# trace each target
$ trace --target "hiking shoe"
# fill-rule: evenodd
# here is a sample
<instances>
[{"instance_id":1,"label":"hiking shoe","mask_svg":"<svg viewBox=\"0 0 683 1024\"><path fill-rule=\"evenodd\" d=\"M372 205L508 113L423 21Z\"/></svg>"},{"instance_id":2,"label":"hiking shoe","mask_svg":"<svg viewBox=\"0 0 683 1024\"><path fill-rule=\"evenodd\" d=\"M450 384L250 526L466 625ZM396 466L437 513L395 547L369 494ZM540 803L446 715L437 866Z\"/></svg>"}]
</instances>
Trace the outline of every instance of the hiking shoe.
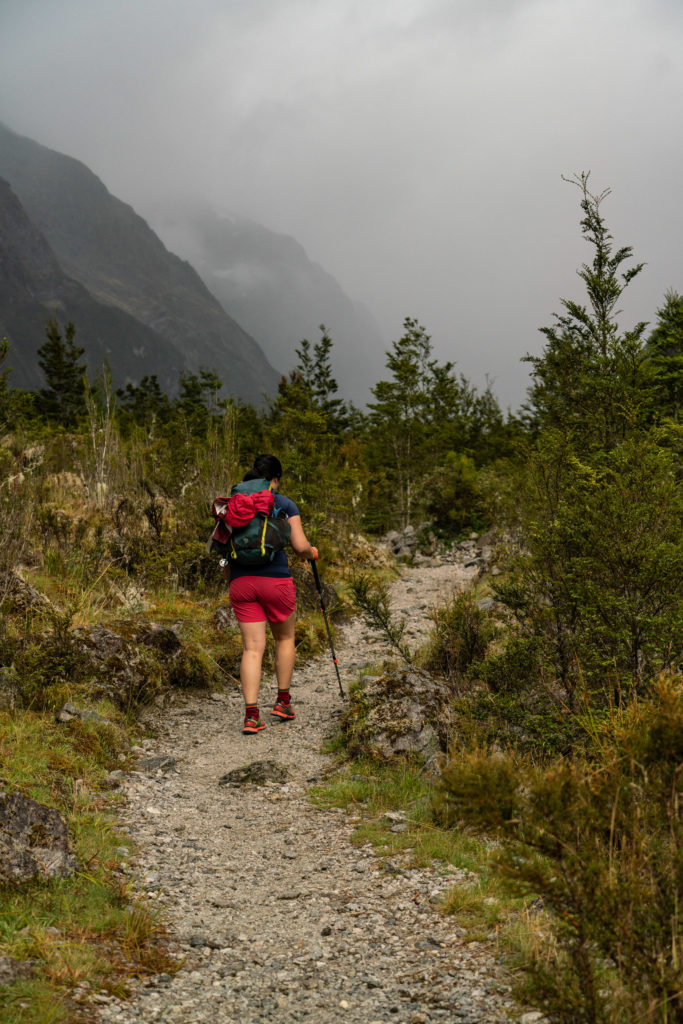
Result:
<instances>
[{"instance_id":1,"label":"hiking shoe","mask_svg":"<svg viewBox=\"0 0 683 1024\"><path fill-rule=\"evenodd\" d=\"M265 729L265 724L260 717L256 719L249 717L245 717L244 725L242 731L245 734L253 734Z\"/></svg>"},{"instance_id":2,"label":"hiking shoe","mask_svg":"<svg viewBox=\"0 0 683 1024\"><path fill-rule=\"evenodd\" d=\"M291 704L285 705L279 702L276 702L271 712L271 715L284 720L291 720L295 718L295 713Z\"/></svg>"}]
</instances>

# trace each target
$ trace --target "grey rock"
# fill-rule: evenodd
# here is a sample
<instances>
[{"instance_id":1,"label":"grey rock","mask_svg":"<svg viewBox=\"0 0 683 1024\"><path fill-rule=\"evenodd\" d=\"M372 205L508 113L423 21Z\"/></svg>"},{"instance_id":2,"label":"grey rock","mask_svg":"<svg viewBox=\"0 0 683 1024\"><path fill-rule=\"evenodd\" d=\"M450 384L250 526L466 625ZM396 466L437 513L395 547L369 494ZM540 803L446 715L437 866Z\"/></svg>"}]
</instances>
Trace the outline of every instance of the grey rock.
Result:
<instances>
[{"instance_id":1,"label":"grey rock","mask_svg":"<svg viewBox=\"0 0 683 1024\"><path fill-rule=\"evenodd\" d=\"M140 768L147 771L157 771L155 770L169 771L177 768L177 764L176 759L170 755L159 755L143 759L139 763Z\"/></svg>"},{"instance_id":2,"label":"grey rock","mask_svg":"<svg viewBox=\"0 0 683 1024\"><path fill-rule=\"evenodd\" d=\"M149 693L149 671L143 654L135 646L113 631L100 627L90 628L80 627L71 631L82 663L94 674L88 690L96 697L105 697L113 700L122 707L128 707L132 699L136 701L141 693Z\"/></svg>"},{"instance_id":3,"label":"grey rock","mask_svg":"<svg viewBox=\"0 0 683 1024\"><path fill-rule=\"evenodd\" d=\"M413 526L409 524L402 532L394 531L389 531L382 539L382 544L386 546L395 557L411 557L418 547L418 537Z\"/></svg>"},{"instance_id":4,"label":"grey rock","mask_svg":"<svg viewBox=\"0 0 683 1024\"><path fill-rule=\"evenodd\" d=\"M289 774L285 766L275 761L269 760L252 762L232 770L220 778L219 785L224 786L238 786L246 784L262 785L268 782L284 783L287 779Z\"/></svg>"},{"instance_id":5,"label":"grey rock","mask_svg":"<svg viewBox=\"0 0 683 1024\"><path fill-rule=\"evenodd\" d=\"M80 717L79 709L74 705L68 702L63 705L63 707L55 714L56 721L64 723L77 719Z\"/></svg>"},{"instance_id":6,"label":"grey rock","mask_svg":"<svg viewBox=\"0 0 683 1024\"><path fill-rule=\"evenodd\" d=\"M447 682L414 668L402 668L377 678L372 677L351 695L348 709L341 723L342 732L347 733L351 745L360 753L370 753L388 760L405 753L416 753L430 764L441 751L448 750L450 720L448 712L454 693L452 686Z\"/></svg>"},{"instance_id":7,"label":"grey rock","mask_svg":"<svg viewBox=\"0 0 683 1024\"><path fill-rule=\"evenodd\" d=\"M24 980L30 977L34 972L34 968L32 964L24 961L20 961L8 956L0 955L0 988L8 986L19 980Z\"/></svg>"},{"instance_id":8,"label":"grey rock","mask_svg":"<svg viewBox=\"0 0 683 1024\"><path fill-rule=\"evenodd\" d=\"M4 784L0 783L0 884L15 885L34 878L68 877L76 870L77 862L70 849L68 827L59 812L19 793L10 792Z\"/></svg>"},{"instance_id":9,"label":"grey rock","mask_svg":"<svg viewBox=\"0 0 683 1024\"><path fill-rule=\"evenodd\" d=\"M14 611L25 611L37 608L53 608L52 602L48 598L25 581L16 570L0 572L0 594Z\"/></svg>"},{"instance_id":10,"label":"grey rock","mask_svg":"<svg viewBox=\"0 0 683 1024\"><path fill-rule=\"evenodd\" d=\"M60 723L66 723L75 720L87 721L97 723L107 723L107 719L100 715L92 709L82 709L77 707L68 701L55 715L56 721Z\"/></svg>"}]
</instances>

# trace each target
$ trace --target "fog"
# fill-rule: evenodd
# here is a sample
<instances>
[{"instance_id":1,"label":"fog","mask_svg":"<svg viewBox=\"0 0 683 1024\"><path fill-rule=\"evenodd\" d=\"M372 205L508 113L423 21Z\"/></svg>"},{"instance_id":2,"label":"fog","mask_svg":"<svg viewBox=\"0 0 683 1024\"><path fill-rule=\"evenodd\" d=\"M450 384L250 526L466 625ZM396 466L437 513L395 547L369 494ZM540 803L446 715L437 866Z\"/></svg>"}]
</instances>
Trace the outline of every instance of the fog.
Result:
<instances>
[{"instance_id":1,"label":"fog","mask_svg":"<svg viewBox=\"0 0 683 1024\"><path fill-rule=\"evenodd\" d=\"M432 336L435 353L481 386L488 374L503 405L517 406L524 398L528 370L519 358L543 347L538 328L551 322L562 297L583 298L576 268L592 254L579 233L579 192L560 177L589 169L594 190L612 187L603 211L617 245L631 245L647 267L628 289L623 321L653 320L668 287L683 291L683 237L681 103L683 92L683 4L676 0L220 0L0 0L0 120L18 132L84 161L114 193L144 214L156 205L196 197L295 237L353 298L371 309L389 346L408 315L421 321Z\"/></svg>"}]
</instances>

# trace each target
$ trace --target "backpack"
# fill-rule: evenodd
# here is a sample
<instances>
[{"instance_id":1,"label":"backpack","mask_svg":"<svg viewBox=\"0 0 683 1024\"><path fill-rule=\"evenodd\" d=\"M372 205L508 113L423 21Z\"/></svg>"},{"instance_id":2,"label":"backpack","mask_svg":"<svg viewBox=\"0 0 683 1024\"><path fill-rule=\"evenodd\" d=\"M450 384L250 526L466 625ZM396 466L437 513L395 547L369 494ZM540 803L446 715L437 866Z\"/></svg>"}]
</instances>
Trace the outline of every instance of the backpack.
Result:
<instances>
[{"instance_id":1,"label":"backpack","mask_svg":"<svg viewBox=\"0 0 683 1024\"><path fill-rule=\"evenodd\" d=\"M227 560L234 560L237 564L250 565L264 565L273 560L276 553L284 548L290 539L290 528L283 514L274 508L274 498L270 483L264 479L244 481L232 487L230 497L216 497L211 508L217 523L207 543L207 550L216 552Z\"/></svg>"}]
</instances>

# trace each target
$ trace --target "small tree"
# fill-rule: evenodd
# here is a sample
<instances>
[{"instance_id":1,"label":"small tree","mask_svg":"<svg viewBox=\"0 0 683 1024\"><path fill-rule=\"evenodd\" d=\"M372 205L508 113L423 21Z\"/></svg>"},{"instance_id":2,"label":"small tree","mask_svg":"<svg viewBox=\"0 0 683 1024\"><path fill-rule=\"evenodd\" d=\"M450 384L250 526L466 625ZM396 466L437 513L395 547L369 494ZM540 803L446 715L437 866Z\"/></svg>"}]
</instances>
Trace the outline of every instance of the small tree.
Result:
<instances>
[{"instance_id":1,"label":"small tree","mask_svg":"<svg viewBox=\"0 0 683 1024\"><path fill-rule=\"evenodd\" d=\"M328 430L334 434L342 433L349 425L349 409L342 399L334 397L338 390L338 384L332 372L330 356L333 345L332 339L325 325L320 324L321 338L313 347L308 339L303 339L295 351L299 361L288 377L283 377L278 388L278 395L271 406L270 419L274 422L284 410L294 408L311 409L321 413L325 418Z\"/></svg>"},{"instance_id":2,"label":"small tree","mask_svg":"<svg viewBox=\"0 0 683 1024\"><path fill-rule=\"evenodd\" d=\"M651 389L644 366L645 350L642 338L646 325L643 321L622 334L617 319L620 311L616 307L625 289L644 267L642 262L622 270L632 256L632 247L626 246L614 251L612 235L608 232L600 208L610 189L594 195L588 188L589 173L582 173L569 180L581 190L582 233L594 250L592 264L584 263L577 273L586 286L588 305L563 298L564 314L555 314L555 325L541 329L548 342L541 357L524 357L532 366L531 403L541 428L552 427L565 433L575 445L585 448L610 448L619 442L646 414Z\"/></svg>"},{"instance_id":3,"label":"small tree","mask_svg":"<svg viewBox=\"0 0 683 1024\"><path fill-rule=\"evenodd\" d=\"M370 440L374 465L387 467L393 474L401 525L404 529L411 521L416 481L425 473L424 454L430 408L430 385L432 378L430 363L431 341L424 328L415 319L405 318L404 333L387 354L387 367L393 376L391 380L378 382L371 390L376 401L369 403Z\"/></svg>"},{"instance_id":4,"label":"small tree","mask_svg":"<svg viewBox=\"0 0 683 1024\"><path fill-rule=\"evenodd\" d=\"M683 502L674 453L646 433L588 461L578 459L559 436L546 431L520 478L519 501L522 552L510 562L511 573L493 587L502 601L515 612L522 631L541 645L544 663L560 689L560 697L573 710L587 687L594 703L620 703L628 692L643 693L659 672L678 664L681 657L683 552L680 530Z\"/></svg>"},{"instance_id":5,"label":"small tree","mask_svg":"<svg viewBox=\"0 0 683 1024\"><path fill-rule=\"evenodd\" d=\"M137 385L128 382L125 388L117 390L116 395L119 407L124 413L124 422L130 420L150 432L156 423L166 423L171 416L171 406L167 395L162 391L156 375L145 375Z\"/></svg>"},{"instance_id":6,"label":"small tree","mask_svg":"<svg viewBox=\"0 0 683 1024\"><path fill-rule=\"evenodd\" d=\"M654 404L656 413L661 417L668 417L678 422L683 403L683 296L671 289L666 293L664 306L658 310L658 322L647 342L648 365L654 380Z\"/></svg>"},{"instance_id":7,"label":"small tree","mask_svg":"<svg viewBox=\"0 0 683 1024\"><path fill-rule=\"evenodd\" d=\"M202 368L198 374L188 371L180 375L180 391L176 404L178 409L183 415L190 433L195 434L204 434L212 418L222 416L226 404L220 400L219 394L223 384L219 377L212 371Z\"/></svg>"},{"instance_id":8,"label":"small tree","mask_svg":"<svg viewBox=\"0 0 683 1024\"><path fill-rule=\"evenodd\" d=\"M72 427L86 412L86 405L84 385L85 365L78 362L86 350L74 344L75 326L71 321L65 325L63 338L56 319L50 319L46 326L47 341L38 349L38 361L45 377L46 387L39 391L39 410L48 418L68 427Z\"/></svg>"}]
</instances>

